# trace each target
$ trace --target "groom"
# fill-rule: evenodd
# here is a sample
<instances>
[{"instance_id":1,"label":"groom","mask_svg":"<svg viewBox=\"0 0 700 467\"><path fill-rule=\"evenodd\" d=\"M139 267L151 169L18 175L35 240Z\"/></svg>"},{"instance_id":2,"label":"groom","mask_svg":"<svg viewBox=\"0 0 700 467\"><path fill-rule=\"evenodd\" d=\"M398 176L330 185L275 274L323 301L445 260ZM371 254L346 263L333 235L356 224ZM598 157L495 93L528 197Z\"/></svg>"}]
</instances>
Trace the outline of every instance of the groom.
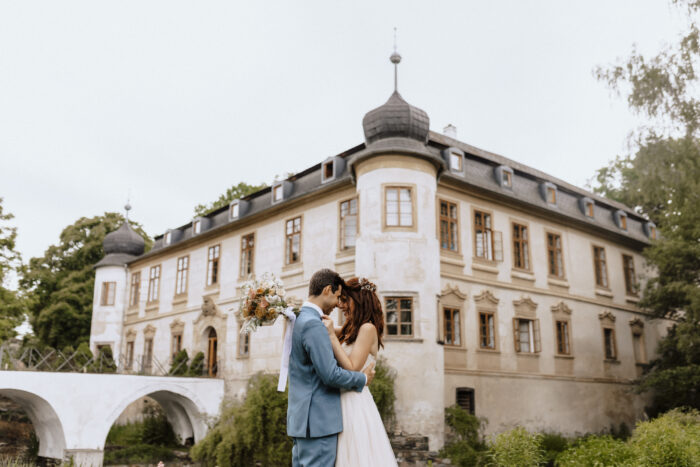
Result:
<instances>
[{"instance_id":1,"label":"groom","mask_svg":"<svg viewBox=\"0 0 700 467\"><path fill-rule=\"evenodd\" d=\"M287 434L294 439L293 454L293 467L334 467L338 432L343 430L339 388L360 391L371 382L374 376L373 364L362 372L347 371L337 365L328 334L321 317L331 312L337 304L344 282L337 273L329 269L322 269L313 274L310 281L308 301L303 304L293 328L292 347L289 364L289 388L287 422Z\"/></svg>"}]
</instances>

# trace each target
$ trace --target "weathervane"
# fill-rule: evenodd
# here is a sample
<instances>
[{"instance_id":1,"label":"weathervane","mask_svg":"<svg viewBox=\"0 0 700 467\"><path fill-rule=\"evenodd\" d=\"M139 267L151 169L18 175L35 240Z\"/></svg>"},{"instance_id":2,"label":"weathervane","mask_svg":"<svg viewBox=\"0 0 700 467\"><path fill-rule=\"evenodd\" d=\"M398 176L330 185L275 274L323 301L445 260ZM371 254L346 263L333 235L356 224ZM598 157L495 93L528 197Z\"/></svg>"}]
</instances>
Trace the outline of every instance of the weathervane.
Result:
<instances>
[{"instance_id":1,"label":"weathervane","mask_svg":"<svg viewBox=\"0 0 700 467\"><path fill-rule=\"evenodd\" d=\"M395 92L397 92L398 86L398 65L401 61L401 55L397 51L397 40L396 35L397 29L398 28L394 27L394 51L390 57L390 61L394 64L394 78Z\"/></svg>"}]
</instances>

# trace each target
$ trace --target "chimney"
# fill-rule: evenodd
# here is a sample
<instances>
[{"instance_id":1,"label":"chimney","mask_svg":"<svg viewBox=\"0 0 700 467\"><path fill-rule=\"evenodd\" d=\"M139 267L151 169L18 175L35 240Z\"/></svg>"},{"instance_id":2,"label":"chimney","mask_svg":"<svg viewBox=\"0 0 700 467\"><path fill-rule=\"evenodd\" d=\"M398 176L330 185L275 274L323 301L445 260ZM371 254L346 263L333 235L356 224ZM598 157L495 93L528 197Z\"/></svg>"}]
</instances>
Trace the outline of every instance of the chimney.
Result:
<instances>
[{"instance_id":1,"label":"chimney","mask_svg":"<svg viewBox=\"0 0 700 467\"><path fill-rule=\"evenodd\" d=\"M444 127L443 132L444 135L452 138L455 139L457 138L457 127L451 124L448 124L448 125Z\"/></svg>"}]
</instances>

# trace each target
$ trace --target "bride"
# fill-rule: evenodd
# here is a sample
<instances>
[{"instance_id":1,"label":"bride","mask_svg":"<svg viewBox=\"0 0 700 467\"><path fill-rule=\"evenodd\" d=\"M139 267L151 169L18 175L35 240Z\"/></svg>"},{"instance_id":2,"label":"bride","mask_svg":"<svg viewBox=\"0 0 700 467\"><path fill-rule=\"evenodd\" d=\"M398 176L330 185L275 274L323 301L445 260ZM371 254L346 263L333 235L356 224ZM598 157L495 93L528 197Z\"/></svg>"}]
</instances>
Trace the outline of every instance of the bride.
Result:
<instances>
[{"instance_id":1,"label":"bride","mask_svg":"<svg viewBox=\"0 0 700 467\"><path fill-rule=\"evenodd\" d=\"M338 307L344 314L346 319L343 328L335 328L331 319L324 316L324 321L330 337L336 359L342 368L354 371L360 371L371 362L375 362L379 348L383 347L382 338L384 320L380 301L375 292L377 286L365 279L352 278L346 282ZM393 466L397 465L386 431L369 389L366 385L362 392L350 391L341 391L341 406L343 422L343 430L338 437L336 467L375 466Z\"/></svg>"}]
</instances>

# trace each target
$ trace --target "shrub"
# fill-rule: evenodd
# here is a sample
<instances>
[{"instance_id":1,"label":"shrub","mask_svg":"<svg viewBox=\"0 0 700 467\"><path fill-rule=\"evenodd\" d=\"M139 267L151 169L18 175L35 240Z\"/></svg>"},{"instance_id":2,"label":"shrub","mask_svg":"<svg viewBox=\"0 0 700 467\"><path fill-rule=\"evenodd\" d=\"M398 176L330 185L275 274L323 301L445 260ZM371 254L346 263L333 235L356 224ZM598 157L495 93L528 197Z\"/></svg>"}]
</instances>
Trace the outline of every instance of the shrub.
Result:
<instances>
[{"instance_id":1,"label":"shrub","mask_svg":"<svg viewBox=\"0 0 700 467\"><path fill-rule=\"evenodd\" d=\"M462 467L485 465L486 458L485 454L487 449L481 438L481 432L486 422L484 418L479 418L467 412L459 406L455 405L445 409L445 419L446 425L450 428L449 439L439 454L443 457L448 457L454 465Z\"/></svg>"},{"instance_id":2,"label":"shrub","mask_svg":"<svg viewBox=\"0 0 700 467\"><path fill-rule=\"evenodd\" d=\"M115 373L117 368L113 358L112 347L107 345L100 348L96 360L92 365L92 371L100 373Z\"/></svg>"},{"instance_id":3,"label":"shrub","mask_svg":"<svg viewBox=\"0 0 700 467\"><path fill-rule=\"evenodd\" d=\"M169 373L171 375L179 375L183 376L188 374L188 363L189 357L187 353L186 349L182 349L177 353L173 359Z\"/></svg>"},{"instance_id":4,"label":"shrub","mask_svg":"<svg viewBox=\"0 0 700 467\"><path fill-rule=\"evenodd\" d=\"M680 467L689 466L697 466L700 461L700 411L693 409L685 412L680 409L674 409L653 420L638 423L629 444L636 454L636 465L671 465Z\"/></svg>"},{"instance_id":5,"label":"shrub","mask_svg":"<svg viewBox=\"0 0 700 467\"><path fill-rule=\"evenodd\" d=\"M260 465L281 466L291 464L292 441L286 433L287 393L277 392L278 375L270 374L257 374L249 381L245 401L239 405L228 405L222 409L220 419L209 431L206 437L192 448L191 455L194 460L201 461L206 465L216 465L224 467Z\"/></svg>"},{"instance_id":6,"label":"shrub","mask_svg":"<svg viewBox=\"0 0 700 467\"><path fill-rule=\"evenodd\" d=\"M160 461L168 461L175 458L175 453L169 448L161 446L155 446L147 444L138 444L115 450L109 450L105 452L104 459L104 464L120 464L143 463L156 463Z\"/></svg>"},{"instance_id":7,"label":"shrub","mask_svg":"<svg viewBox=\"0 0 700 467\"><path fill-rule=\"evenodd\" d=\"M395 402L396 398L395 391L395 387L396 371L390 367L384 357L378 357L375 368L375 376L368 389L372 395L383 422L387 429L392 426L395 418Z\"/></svg>"},{"instance_id":8,"label":"shrub","mask_svg":"<svg viewBox=\"0 0 700 467\"><path fill-rule=\"evenodd\" d=\"M544 462L544 454L542 450L541 443L542 435L538 433L529 433L524 427L518 427L507 432L502 433L494 437L491 442L489 455L496 466L511 467L527 467L536 466Z\"/></svg>"},{"instance_id":9,"label":"shrub","mask_svg":"<svg viewBox=\"0 0 700 467\"><path fill-rule=\"evenodd\" d=\"M625 465L632 459L634 453L625 442L615 438L610 435L590 435L574 443L572 447L558 456L556 460L557 466L566 467L595 467Z\"/></svg>"},{"instance_id":10,"label":"shrub","mask_svg":"<svg viewBox=\"0 0 700 467\"><path fill-rule=\"evenodd\" d=\"M205 357L204 353L200 351L194 356L191 363L187 373L188 376L202 376L204 372L204 363Z\"/></svg>"},{"instance_id":11,"label":"shrub","mask_svg":"<svg viewBox=\"0 0 700 467\"><path fill-rule=\"evenodd\" d=\"M558 455L569 448L569 439L557 433L543 433L541 440L541 446L544 452L545 462L549 465L553 465Z\"/></svg>"},{"instance_id":12,"label":"shrub","mask_svg":"<svg viewBox=\"0 0 700 467\"><path fill-rule=\"evenodd\" d=\"M151 445L177 447L180 445L178 438L164 413L161 412L154 415L145 417L142 424L141 439L141 443Z\"/></svg>"}]
</instances>

